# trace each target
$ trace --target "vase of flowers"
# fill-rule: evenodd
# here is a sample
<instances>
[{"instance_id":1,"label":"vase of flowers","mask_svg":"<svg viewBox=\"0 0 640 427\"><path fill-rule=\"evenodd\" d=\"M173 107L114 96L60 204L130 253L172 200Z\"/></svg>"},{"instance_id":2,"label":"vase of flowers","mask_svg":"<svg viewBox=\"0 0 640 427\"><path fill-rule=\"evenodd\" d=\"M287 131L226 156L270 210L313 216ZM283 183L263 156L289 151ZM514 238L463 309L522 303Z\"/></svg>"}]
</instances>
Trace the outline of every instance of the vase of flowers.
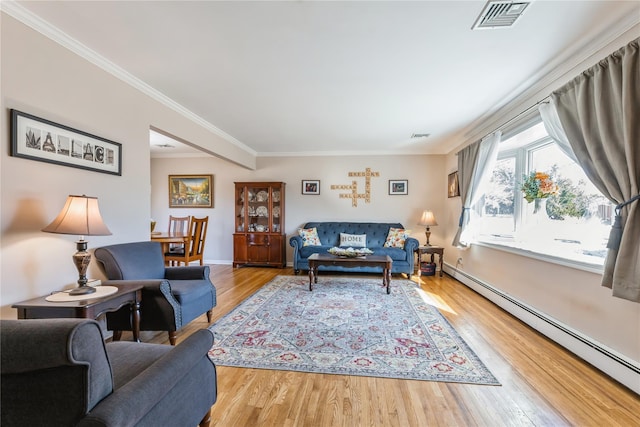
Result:
<instances>
[{"instance_id":1,"label":"vase of flowers","mask_svg":"<svg viewBox=\"0 0 640 427\"><path fill-rule=\"evenodd\" d=\"M528 175L524 175L521 189L527 202L530 203L536 199L547 198L558 193L558 187L550 178L549 174L542 172L533 171Z\"/></svg>"},{"instance_id":2,"label":"vase of flowers","mask_svg":"<svg viewBox=\"0 0 640 427\"><path fill-rule=\"evenodd\" d=\"M533 213L535 214L541 211L546 215L546 199L551 196L558 194L558 187L552 180L549 174L542 172L533 171L528 175L524 175L521 190L528 203L534 202L534 208Z\"/></svg>"}]
</instances>

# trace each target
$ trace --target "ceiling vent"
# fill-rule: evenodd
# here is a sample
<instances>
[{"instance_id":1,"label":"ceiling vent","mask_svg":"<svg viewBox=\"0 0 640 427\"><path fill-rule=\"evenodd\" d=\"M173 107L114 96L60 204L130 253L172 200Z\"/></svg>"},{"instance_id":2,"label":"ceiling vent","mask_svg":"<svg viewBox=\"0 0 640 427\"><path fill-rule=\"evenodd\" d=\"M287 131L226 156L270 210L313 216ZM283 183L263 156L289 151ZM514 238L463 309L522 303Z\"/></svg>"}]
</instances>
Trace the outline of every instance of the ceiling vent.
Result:
<instances>
[{"instance_id":1,"label":"ceiling vent","mask_svg":"<svg viewBox=\"0 0 640 427\"><path fill-rule=\"evenodd\" d=\"M505 28L513 26L518 18L522 15L527 7L532 2L498 1L489 1L484 8L472 27L472 30L479 29L486 29Z\"/></svg>"},{"instance_id":2,"label":"ceiling vent","mask_svg":"<svg viewBox=\"0 0 640 427\"><path fill-rule=\"evenodd\" d=\"M428 137L431 135L428 133L415 133L411 135L411 138L421 138Z\"/></svg>"}]
</instances>

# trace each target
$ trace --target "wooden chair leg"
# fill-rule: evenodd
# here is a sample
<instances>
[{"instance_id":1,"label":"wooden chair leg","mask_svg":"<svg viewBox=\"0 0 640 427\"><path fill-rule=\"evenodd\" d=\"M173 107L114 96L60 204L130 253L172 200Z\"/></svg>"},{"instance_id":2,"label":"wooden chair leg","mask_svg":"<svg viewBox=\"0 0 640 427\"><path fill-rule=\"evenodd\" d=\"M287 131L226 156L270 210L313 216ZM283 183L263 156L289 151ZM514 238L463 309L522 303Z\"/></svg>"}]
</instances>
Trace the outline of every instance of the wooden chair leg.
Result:
<instances>
[{"instance_id":1,"label":"wooden chair leg","mask_svg":"<svg viewBox=\"0 0 640 427\"><path fill-rule=\"evenodd\" d=\"M115 341L120 341L122 335L122 331L120 330L114 330L113 332L113 336L112 340Z\"/></svg>"},{"instance_id":2,"label":"wooden chair leg","mask_svg":"<svg viewBox=\"0 0 640 427\"><path fill-rule=\"evenodd\" d=\"M212 310L209 310L206 312L207 318L208 323L211 323L212 321Z\"/></svg>"},{"instance_id":3,"label":"wooden chair leg","mask_svg":"<svg viewBox=\"0 0 640 427\"><path fill-rule=\"evenodd\" d=\"M208 427L210 426L211 418L211 409L209 409L199 424L199 427Z\"/></svg>"},{"instance_id":4,"label":"wooden chair leg","mask_svg":"<svg viewBox=\"0 0 640 427\"><path fill-rule=\"evenodd\" d=\"M171 345L174 346L176 345L177 333L177 331L168 331L169 339Z\"/></svg>"}]
</instances>

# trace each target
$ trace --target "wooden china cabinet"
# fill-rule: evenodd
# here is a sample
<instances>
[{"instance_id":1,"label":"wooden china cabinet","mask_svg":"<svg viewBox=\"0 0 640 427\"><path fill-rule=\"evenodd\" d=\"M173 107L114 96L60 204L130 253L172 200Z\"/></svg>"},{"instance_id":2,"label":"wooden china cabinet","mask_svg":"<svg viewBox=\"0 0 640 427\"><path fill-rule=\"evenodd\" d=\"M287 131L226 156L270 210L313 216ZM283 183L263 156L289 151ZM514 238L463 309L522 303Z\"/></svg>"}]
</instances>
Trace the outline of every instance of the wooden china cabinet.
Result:
<instances>
[{"instance_id":1,"label":"wooden china cabinet","mask_svg":"<svg viewBox=\"0 0 640 427\"><path fill-rule=\"evenodd\" d=\"M286 255L284 221L285 213L285 182L235 182L235 213L234 254L233 267L246 265L284 267L286 266Z\"/></svg>"}]
</instances>

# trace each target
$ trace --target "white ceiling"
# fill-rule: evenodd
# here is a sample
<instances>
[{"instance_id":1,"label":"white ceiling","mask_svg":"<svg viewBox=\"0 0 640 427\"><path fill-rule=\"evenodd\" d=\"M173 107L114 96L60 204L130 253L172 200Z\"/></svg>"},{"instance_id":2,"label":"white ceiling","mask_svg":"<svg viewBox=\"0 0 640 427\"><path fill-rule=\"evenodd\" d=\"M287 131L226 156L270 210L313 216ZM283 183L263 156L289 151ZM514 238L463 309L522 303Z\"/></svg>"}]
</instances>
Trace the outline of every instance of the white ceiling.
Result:
<instances>
[{"instance_id":1,"label":"white ceiling","mask_svg":"<svg viewBox=\"0 0 640 427\"><path fill-rule=\"evenodd\" d=\"M594 37L629 28L629 22L640 22L640 1L549 1L535 0L511 29L471 31L471 27L487 2L483 1L342 1L245 2L241 1L19 1L20 5L84 45L89 53L103 57L204 120L227 139L261 155L317 153L446 153L470 131L480 118L499 109L553 69L582 50L587 50ZM431 137L410 139L413 133L430 133Z\"/></svg>"}]
</instances>

